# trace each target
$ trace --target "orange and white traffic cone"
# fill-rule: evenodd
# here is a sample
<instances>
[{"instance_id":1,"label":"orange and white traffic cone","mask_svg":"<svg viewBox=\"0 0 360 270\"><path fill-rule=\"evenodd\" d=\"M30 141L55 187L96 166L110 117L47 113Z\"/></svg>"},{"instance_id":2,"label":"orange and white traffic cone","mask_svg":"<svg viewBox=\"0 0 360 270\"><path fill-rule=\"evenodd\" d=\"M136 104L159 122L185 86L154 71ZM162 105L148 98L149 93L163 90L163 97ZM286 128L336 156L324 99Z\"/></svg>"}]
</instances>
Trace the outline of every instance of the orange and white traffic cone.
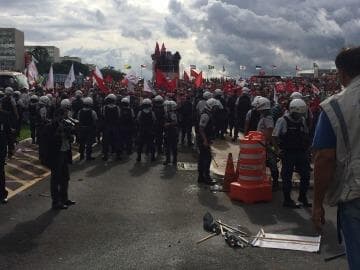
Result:
<instances>
[{"instance_id":1,"label":"orange and white traffic cone","mask_svg":"<svg viewBox=\"0 0 360 270\"><path fill-rule=\"evenodd\" d=\"M232 153L229 153L228 156L227 162L224 179L223 188L224 191L229 192L230 190L230 184L235 181L237 181L233 160Z\"/></svg>"}]
</instances>

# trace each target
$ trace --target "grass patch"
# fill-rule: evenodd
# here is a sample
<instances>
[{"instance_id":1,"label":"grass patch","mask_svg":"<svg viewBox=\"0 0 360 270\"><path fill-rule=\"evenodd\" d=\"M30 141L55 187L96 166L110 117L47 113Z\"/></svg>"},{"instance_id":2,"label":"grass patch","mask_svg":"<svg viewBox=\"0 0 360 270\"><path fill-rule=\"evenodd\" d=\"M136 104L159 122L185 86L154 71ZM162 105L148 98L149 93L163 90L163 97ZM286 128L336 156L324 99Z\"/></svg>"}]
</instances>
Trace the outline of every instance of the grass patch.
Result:
<instances>
[{"instance_id":1,"label":"grass patch","mask_svg":"<svg viewBox=\"0 0 360 270\"><path fill-rule=\"evenodd\" d=\"M22 127L20 131L20 134L18 138L19 141L26 139L31 137L31 134L29 125L25 124L23 125L22 126Z\"/></svg>"}]
</instances>

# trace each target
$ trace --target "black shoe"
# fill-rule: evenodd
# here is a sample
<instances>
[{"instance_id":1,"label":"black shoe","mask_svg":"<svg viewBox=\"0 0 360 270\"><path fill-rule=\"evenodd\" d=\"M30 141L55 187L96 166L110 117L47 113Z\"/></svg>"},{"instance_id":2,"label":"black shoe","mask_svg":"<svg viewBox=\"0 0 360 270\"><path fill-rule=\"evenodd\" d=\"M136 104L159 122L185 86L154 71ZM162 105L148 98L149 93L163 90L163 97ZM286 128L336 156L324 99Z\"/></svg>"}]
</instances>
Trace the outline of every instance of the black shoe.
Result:
<instances>
[{"instance_id":1,"label":"black shoe","mask_svg":"<svg viewBox=\"0 0 360 270\"><path fill-rule=\"evenodd\" d=\"M6 198L3 199L2 198L0 202L3 204L7 204L8 203L8 199Z\"/></svg>"},{"instance_id":2,"label":"black shoe","mask_svg":"<svg viewBox=\"0 0 360 270\"><path fill-rule=\"evenodd\" d=\"M312 203L309 203L307 197L305 196L299 196L298 200L302 205L303 207L307 208L312 207Z\"/></svg>"},{"instance_id":3,"label":"black shoe","mask_svg":"<svg viewBox=\"0 0 360 270\"><path fill-rule=\"evenodd\" d=\"M175 160L171 163L175 166L177 166L177 160Z\"/></svg>"},{"instance_id":4,"label":"black shoe","mask_svg":"<svg viewBox=\"0 0 360 270\"><path fill-rule=\"evenodd\" d=\"M170 160L165 160L163 164L165 166L169 164L170 162Z\"/></svg>"},{"instance_id":5,"label":"black shoe","mask_svg":"<svg viewBox=\"0 0 360 270\"><path fill-rule=\"evenodd\" d=\"M141 156L138 155L136 160L137 162L141 162Z\"/></svg>"},{"instance_id":6,"label":"black shoe","mask_svg":"<svg viewBox=\"0 0 360 270\"><path fill-rule=\"evenodd\" d=\"M151 158L151 162L155 162L156 160L155 156L153 155Z\"/></svg>"},{"instance_id":7,"label":"black shoe","mask_svg":"<svg viewBox=\"0 0 360 270\"><path fill-rule=\"evenodd\" d=\"M80 154L80 161L84 160L84 155Z\"/></svg>"},{"instance_id":8,"label":"black shoe","mask_svg":"<svg viewBox=\"0 0 360 270\"><path fill-rule=\"evenodd\" d=\"M296 203L291 199L289 200L285 200L283 203L283 207L285 207L295 209L299 209L300 207L300 205Z\"/></svg>"},{"instance_id":9,"label":"black shoe","mask_svg":"<svg viewBox=\"0 0 360 270\"><path fill-rule=\"evenodd\" d=\"M279 189L279 183L280 182L276 181L272 183L272 191L278 191Z\"/></svg>"},{"instance_id":10,"label":"black shoe","mask_svg":"<svg viewBox=\"0 0 360 270\"><path fill-rule=\"evenodd\" d=\"M107 156L103 156L102 160L104 161L108 161L108 157Z\"/></svg>"},{"instance_id":11,"label":"black shoe","mask_svg":"<svg viewBox=\"0 0 360 270\"><path fill-rule=\"evenodd\" d=\"M86 161L91 161L95 160L95 158L91 156L89 157L88 158L87 156Z\"/></svg>"},{"instance_id":12,"label":"black shoe","mask_svg":"<svg viewBox=\"0 0 360 270\"><path fill-rule=\"evenodd\" d=\"M62 203L58 204L53 204L52 207L53 210L64 210L68 209L68 206L64 204L60 204Z\"/></svg>"},{"instance_id":13,"label":"black shoe","mask_svg":"<svg viewBox=\"0 0 360 270\"><path fill-rule=\"evenodd\" d=\"M64 202L64 205L69 206L77 204L75 203L77 202L70 200L68 200Z\"/></svg>"},{"instance_id":14,"label":"black shoe","mask_svg":"<svg viewBox=\"0 0 360 270\"><path fill-rule=\"evenodd\" d=\"M217 182L212 179L212 178L208 176L208 177L205 178L204 183L211 186L216 184Z\"/></svg>"}]
</instances>

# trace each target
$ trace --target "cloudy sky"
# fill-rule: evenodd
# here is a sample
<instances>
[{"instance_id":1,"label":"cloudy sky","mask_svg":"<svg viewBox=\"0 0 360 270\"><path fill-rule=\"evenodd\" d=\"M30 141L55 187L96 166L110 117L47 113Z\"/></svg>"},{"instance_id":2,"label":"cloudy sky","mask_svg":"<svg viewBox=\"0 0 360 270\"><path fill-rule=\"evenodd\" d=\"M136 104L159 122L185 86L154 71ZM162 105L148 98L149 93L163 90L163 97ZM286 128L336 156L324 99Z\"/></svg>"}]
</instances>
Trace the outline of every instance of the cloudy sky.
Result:
<instances>
[{"instance_id":1,"label":"cloudy sky","mask_svg":"<svg viewBox=\"0 0 360 270\"><path fill-rule=\"evenodd\" d=\"M181 65L186 69L191 64L196 64L199 69L207 70L207 65L214 65L219 73L224 65L228 75L236 76L240 73L239 66L246 65L248 73L252 73L256 65L260 65L270 72L272 65L276 65L280 73L294 72L296 64L304 69L311 67L313 62L317 62L321 67L332 67L333 60L340 48L349 45L360 45L360 7L359 0L300 0L296 1L284 0L95 0L38 0L34 1L22 0L0 0L0 27L15 27L25 32L25 44L55 45L60 48L62 55L81 56L84 62L94 63L100 66L111 65L121 69L126 63L138 68L142 64L151 64L150 54L154 51L155 42L164 43L169 51L179 51L182 56Z\"/></svg>"}]
</instances>

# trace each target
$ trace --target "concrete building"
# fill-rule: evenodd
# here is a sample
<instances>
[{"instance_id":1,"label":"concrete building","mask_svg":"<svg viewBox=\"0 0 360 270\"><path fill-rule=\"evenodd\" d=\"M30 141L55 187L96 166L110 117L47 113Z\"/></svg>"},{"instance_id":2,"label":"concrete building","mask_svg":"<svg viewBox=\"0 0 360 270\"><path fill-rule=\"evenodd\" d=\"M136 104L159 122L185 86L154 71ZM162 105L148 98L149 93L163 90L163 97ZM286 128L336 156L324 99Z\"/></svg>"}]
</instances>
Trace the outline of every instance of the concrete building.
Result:
<instances>
[{"instance_id":1,"label":"concrete building","mask_svg":"<svg viewBox=\"0 0 360 270\"><path fill-rule=\"evenodd\" d=\"M59 63L60 61L60 49L54 46L46 46L32 45L28 45L24 47L27 52L31 52L37 47L45 48L48 51L51 63Z\"/></svg>"},{"instance_id":2,"label":"concrete building","mask_svg":"<svg viewBox=\"0 0 360 270\"><path fill-rule=\"evenodd\" d=\"M0 28L0 70L23 71L25 67L24 55L25 51L24 46L24 33L14 28Z\"/></svg>"},{"instance_id":3,"label":"concrete building","mask_svg":"<svg viewBox=\"0 0 360 270\"><path fill-rule=\"evenodd\" d=\"M71 61L81 63L82 61L83 60L79 57L65 56L61 57L60 58L60 62L67 61Z\"/></svg>"}]
</instances>

